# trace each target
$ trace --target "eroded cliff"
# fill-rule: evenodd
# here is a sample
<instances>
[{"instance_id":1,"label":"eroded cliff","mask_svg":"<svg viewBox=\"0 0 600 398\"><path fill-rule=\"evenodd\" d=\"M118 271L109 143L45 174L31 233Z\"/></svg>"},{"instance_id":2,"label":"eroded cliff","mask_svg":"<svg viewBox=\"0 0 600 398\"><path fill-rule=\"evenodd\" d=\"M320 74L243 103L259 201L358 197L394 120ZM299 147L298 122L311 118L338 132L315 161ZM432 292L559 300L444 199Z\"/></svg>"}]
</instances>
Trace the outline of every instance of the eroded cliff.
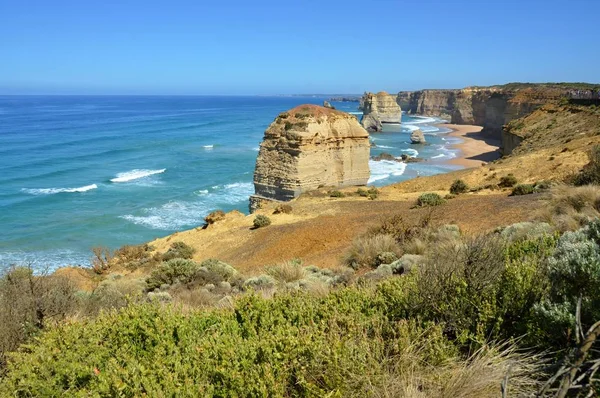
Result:
<instances>
[{"instance_id":1,"label":"eroded cliff","mask_svg":"<svg viewBox=\"0 0 600 398\"><path fill-rule=\"evenodd\" d=\"M260 147L254 175L255 194L250 201L250 211L256 210L262 200L273 200L288 201L307 191L323 186L340 187L358 185L366 185L370 175L368 163L370 151L369 135L353 116L343 112L314 105L301 105L279 115L267 129Z\"/></svg>"},{"instance_id":2,"label":"eroded cliff","mask_svg":"<svg viewBox=\"0 0 600 398\"><path fill-rule=\"evenodd\" d=\"M400 92L397 97L397 101L407 113L443 117L456 124L472 124L484 127L484 132L503 140L507 147L505 153L509 153L519 142L512 137L508 137L503 130L503 126L513 120L529 114L545 104L556 104L562 101L594 101L599 100L599 85L595 85L576 83L571 84L565 83L531 84L527 83L512 83L507 85L486 87L471 87L455 90L423 90L411 92Z\"/></svg>"},{"instance_id":3,"label":"eroded cliff","mask_svg":"<svg viewBox=\"0 0 600 398\"><path fill-rule=\"evenodd\" d=\"M382 127L382 123L400 123L402 111L395 97L385 92L380 92L376 94L370 93L365 93L361 99L360 108L363 112L363 118L360 120L364 128L370 131L381 131Z\"/></svg>"}]
</instances>

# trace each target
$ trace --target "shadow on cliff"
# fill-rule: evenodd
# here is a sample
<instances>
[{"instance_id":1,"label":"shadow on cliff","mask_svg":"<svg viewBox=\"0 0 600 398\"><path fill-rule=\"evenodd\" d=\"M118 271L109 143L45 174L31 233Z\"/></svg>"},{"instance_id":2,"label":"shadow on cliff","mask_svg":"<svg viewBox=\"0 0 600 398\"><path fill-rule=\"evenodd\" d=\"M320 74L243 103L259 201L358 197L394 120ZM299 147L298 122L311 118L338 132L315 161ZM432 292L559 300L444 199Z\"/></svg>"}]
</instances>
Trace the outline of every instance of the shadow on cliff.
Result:
<instances>
[{"instance_id":1,"label":"shadow on cliff","mask_svg":"<svg viewBox=\"0 0 600 398\"><path fill-rule=\"evenodd\" d=\"M491 162L498 159L502 158L501 145L501 140L493 136L493 132L484 130L480 132L473 132L465 134L465 137L473 139L473 140L482 141L487 145L494 148L487 152L476 155L465 157L465 159L474 160L484 162Z\"/></svg>"}]
</instances>

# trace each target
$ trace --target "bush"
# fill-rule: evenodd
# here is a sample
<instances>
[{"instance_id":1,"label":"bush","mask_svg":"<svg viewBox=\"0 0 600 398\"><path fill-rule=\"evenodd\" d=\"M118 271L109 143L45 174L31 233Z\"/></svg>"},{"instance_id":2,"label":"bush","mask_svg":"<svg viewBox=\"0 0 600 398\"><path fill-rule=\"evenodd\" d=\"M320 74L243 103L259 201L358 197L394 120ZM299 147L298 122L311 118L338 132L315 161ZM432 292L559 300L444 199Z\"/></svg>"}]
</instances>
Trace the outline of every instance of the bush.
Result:
<instances>
[{"instance_id":1,"label":"bush","mask_svg":"<svg viewBox=\"0 0 600 398\"><path fill-rule=\"evenodd\" d=\"M274 288L276 284L276 280L272 276L268 275L260 275L260 276L249 278L244 282L244 287L249 288L256 289L254 290L270 289Z\"/></svg>"},{"instance_id":2,"label":"bush","mask_svg":"<svg viewBox=\"0 0 600 398\"><path fill-rule=\"evenodd\" d=\"M429 212L422 217L418 223L414 224L407 222L402 215L398 214L387 218L384 218L378 226L372 227L367 231L367 236L386 235L390 235L395 239L397 243L401 245L410 240L421 235L423 231L429 227L432 222L433 213Z\"/></svg>"},{"instance_id":3,"label":"bush","mask_svg":"<svg viewBox=\"0 0 600 398\"><path fill-rule=\"evenodd\" d=\"M202 262L200 266L206 269L210 273L218 276L218 282L225 281L229 281L239 273L233 266L218 260L214 259L209 259ZM213 284L215 281L213 278Z\"/></svg>"},{"instance_id":4,"label":"bush","mask_svg":"<svg viewBox=\"0 0 600 398\"><path fill-rule=\"evenodd\" d=\"M106 279L99 283L97 287L92 292L88 294L80 292L81 309L83 314L95 316L101 311L104 310L123 308L133 300L140 299L146 287L144 280L136 279L126 279L119 275L111 275Z\"/></svg>"},{"instance_id":5,"label":"bush","mask_svg":"<svg viewBox=\"0 0 600 398\"><path fill-rule=\"evenodd\" d=\"M441 196L436 193L424 193L419 196L417 200L417 206L422 207L433 206L437 206L441 205L446 202L445 201Z\"/></svg>"},{"instance_id":6,"label":"bush","mask_svg":"<svg viewBox=\"0 0 600 398\"><path fill-rule=\"evenodd\" d=\"M149 266L162 262L162 257L159 252L152 255L154 248L146 243L141 245L126 245L116 250L111 261L114 265L119 265L129 270L134 270L142 266Z\"/></svg>"},{"instance_id":7,"label":"bush","mask_svg":"<svg viewBox=\"0 0 600 398\"><path fill-rule=\"evenodd\" d=\"M281 204L277 206L274 211L273 214L291 214L293 210L292 206L288 204Z\"/></svg>"},{"instance_id":8,"label":"bush","mask_svg":"<svg viewBox=\"0 0 600 398\"><path fill-rule=\"evenodd\" d=\"M268 226L271 224L271 220L268 216L262 215L261 216L260 214L255 216L253 223L253 227L256 229Z\"/></svg>"},{"instance_id":9,"label":"bush","mask_svg":"<svg viewBox=\"0 0 600 398\"><path fill-rule=\"evenodd\" d=\"M146 280L148 290L150 291L159 288L163 285L172 285L176 283L188 283L192 281L200 267L200 265L192 260L179 258L175 258L161 264Z\"/></svg>"},{"instance_id":10,"label":"bush","mask_svg":"<svg viewBox=\"0 0 600 398\"><path fill-rule=\"evenodd\" d=\"M377 199L379 194L379 190L376 187L372 186L367 191L367 196L369 200L373 200Z\"/></svg>"},{"instance_id":11,"label":"bush","mask_svg":"<svg viewBox=\"0 0 600 398\"><path fill-rule=\"evenodd\" d=\"M19 267L12 267L0 278L0 369L4 367L7 353L14 350L20 345L39 333L43 329L65 319L75 311L77 302L75 288L69 280L63 277L53 275L49 276L43 275L36 276L31 268Z\"/></svg>"},{"instance_id":12,"label":"bush","mask_svg":"<svg viewBox=\"0 0 600 398\"><path fill-rule=\"evenodd\" d=\"M330 191L329 194L330 197L338 198L342 198L345 197L345 194L342 192L338 190L333 190L335 191Z\"/></svg>"},{"instance_id":13,"label":"bush","mask_svg":"<svg viewBox=\"0 0 600 398\"><path fill-rule=\"evenodd\" d=\"M463 180L457 179L452 184L450 188L450 193L454 195L456 195L468 192L469 188L468 186Z\"/></svg>"},{"instance_id":14,"label":"bush","mask_svg":"<svg viewBox=\"0 0 600 398\"><path fill-rule=\"evenodd\" d=\"M74 393L83 396L138 396L141 391L149 391L155 396L197 397L199 393L207 396L362 396L368 389L383 388L390 364L420 366L413 370L423 376L430 367L443 366L456 361L458 353L454 345L444 337L442 328L408 320L392 321L388 315L386 301L403 294L390 288L383 294L378 291L347 288L321 298L302 293L285 294L266 300L250 295L239 300L232 310L212 311L178 311L173 307L154 304L134 305L118 312L108 312L89 322L74 322L44 334L36 345L15 355L0 389L0 395L11 396L17 390L21 396L68 396ZM430 379L425 394L437 386L434 372L428 372ZM413 389L423 385L415 382Z\"/></svg>"},{"instance_id":15,"label":"bush","mask_svg":"<svg viewBox=\"0 0 600 398\"><path fill-rule=\"evenodd\" d=\"M550 236L554 234L555 230L549 223L529 222L522 222L520 223L513 224L501 230L500 235L505 239L510 242L535 239L545 236Z\"/></svg>"},{"instance_id":16,"label":"bush","mask_svg":"<svg viewBox=\"0 0 600 398\"><path fill-rule=\"evenodd\" d=\"M163 261L167 261L178 258L183 259L191 259L195 253L195 249L181 241L172 242L171 246L166 253L164 253L162 257Z\"/></svg>"},{"instance_id":17,"label":"bush","mask_svg":"<svg viewBox=\"0 0 600 398\"><path fill-rule=\"evenodd\" d=\"M350 248L346 253L343 261L345 265L354 269L358 269L362 267L376 268L380 263L379 256L386 252L388 257L391 252L399 258L401 251L393 236L389 235L375 235L373 236L366 236L355 239Z\"/></svg>"},{"instance_id":18,"label":"bush","mask_svg":"<svg viewBox=\"0 0 600 398\"><path fill-rule=\"evenodd\" d=\"M511 196L516 196L532 194L536 192L537 192L535 186L532 184L519 184L513 188L513 191L511 192Z\"/></svg>"},{"instance_id":19,"label":"bush","mask_svg":"<svg viewBox=\"0 0 600 398\"><path fill-rule=\"evenodd\" d=\"M498 185L500 187L509 188L515 186L518 182L516 178L513 174L509 174L506 176L501 177L500 181Z\"/></svg>"},{"instance_id":20,"label":"bush","mask_svg":"<svg viewBox=\"0 0 600 398\"><path fill-rule=\"evenodd\" d=\"M204 219L207 224L211 225L226 218L226 216L223 210L216 210L207 215Z\"/></svg>"},{"instance_id":21,"label":"bush","mask_svg":"<svg viewBox=\"0 0 600 398\"><path fill-rule=\"evenodd\" d=\"M600 220L596 219L589 225L575 232L567 232L558 241L554 255L548 260L548 273L550 284L550 289L548 297L535 307L539 320L538 327L549 341L553 342L559 347L574 343L572 331L576 330L575 318L577 302L581 297L581 319L583 330L587 331L591 325L600 319L600 249L599 242Z\"/></svg>"},{"instance_id":22,"label":"bush","mask_svg":"<svg viewBox=\"0 0 600 398\"><path fill-rule=\"evenodd\" d=\"M359 188L356 192L359 196L364 197L368 197L369 194L367 190L362 188Z\"/></svg>"}]
</instances>

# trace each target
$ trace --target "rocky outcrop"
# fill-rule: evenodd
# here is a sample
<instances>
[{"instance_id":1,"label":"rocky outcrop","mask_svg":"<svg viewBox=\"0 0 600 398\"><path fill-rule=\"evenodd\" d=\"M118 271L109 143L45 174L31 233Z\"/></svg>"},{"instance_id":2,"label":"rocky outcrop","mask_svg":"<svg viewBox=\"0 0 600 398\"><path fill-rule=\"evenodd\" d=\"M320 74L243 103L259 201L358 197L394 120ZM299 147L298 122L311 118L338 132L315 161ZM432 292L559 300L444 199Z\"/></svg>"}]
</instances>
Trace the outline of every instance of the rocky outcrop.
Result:
<instances>
[{"instance_id":1,"label":"rocky outcrop","mask_svg":"<svg viewBox=\"0 0 600 398\"><path fill-rule=\"evenodd\" d=\"M335 109L335 107L331 105L331 103L325 100L323 103L323 107L330 109Z\"/></svg>"},{"instance_id":2,"label":"rocky outcrop","mask_svg":"<svg viewBox=\"0 0 600 398\"><path fill-rule=\"evenodd\" d=\"M472 124L482 126L484 132L502 140L511 147L506 149L503 153L509 153L518 141L510 137L503 137L503 126L512 120L522 117L532 112L545 104L557 103L561 101L588 101L598 94L599 85L572 84L564 83L555 84L551 83L544 84L512 83L502 86L480 87L472 87L456 90L425 90L410 92L400 92L397 97L397 101L408 114L415 114L433 116L437 116L448 119L454 124Z\"/></svg>"},{"instance_id":3,"label":"rocky outcrop","mask_svg":"<svg viewBox=\"0 0 600 398\"><path fill-rule=\"evenodd\" d=\"M369 135L353 116L343 112L313 105L302 105L279 115L265 132L258 156L254 176L255 194L251 199L251 212L264 200L288 201L307 191L313 190L323 186L339 187L359 185L366 185L370 175L368 163L370 151Z\"/></svg>"},{"instance_id":4,"label":"rocky outcrop","mask_svg":"<svg viewBox=\"0 0 600 398\"><path fill-rule=\"evenodd\" d=\"M426 140L424 134L420 129L415 129L417 130L412 131L410 138L412 144L425 144Z\"/></svg>"},{"instance_id":5,"label":"rocky outcrop","mask_svg":"<svg viewBox=\"0 0 600 398\"><path fill-rule=\"evenodd\" d=\"M381 122L376 116L372 115L363 115L361 122L362 126L369 132L378 132L382 131L383 127L383 126Z\"/></svg>"},{"instance_id":6,"label":"rocky outcrop","mask_svg":"<svg viewBox=\"0 0 600 398\"><path fill-rule=\"evenodd\" d=\"M363 112L363 117L361 122L366 129L370 131L381 131L381 125L384 123L395 123L397 124L401 122L401 108L396 101L395 97L385 92L380 92L376 94L370 93L365 93L361 100L360 107L359 107Z\"/></svg>"}]
</instances>

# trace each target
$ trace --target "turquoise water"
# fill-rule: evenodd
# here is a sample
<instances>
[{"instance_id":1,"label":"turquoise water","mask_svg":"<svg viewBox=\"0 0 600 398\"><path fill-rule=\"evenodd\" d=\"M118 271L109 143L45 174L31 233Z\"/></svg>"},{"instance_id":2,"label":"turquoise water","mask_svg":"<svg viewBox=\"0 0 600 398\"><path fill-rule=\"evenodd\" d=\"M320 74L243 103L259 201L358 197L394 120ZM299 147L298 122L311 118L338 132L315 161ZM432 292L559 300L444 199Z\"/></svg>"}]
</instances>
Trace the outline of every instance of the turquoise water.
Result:
<instances>
[{"instance_id":1,"label":"turquoise water","mask_svg":"<svg viewBox=\"0 0 600 398\"><path fill-rule=\"evenodd\" d=\"M247 211L248 196L253 193L252 176L259 145L264 131L277 114L302 103L322 104L323 97L206 97L66 96L62 97L8 96L0 98L0 267L12 264L29 264L41 268L72 264L89 265L91 246L117 246L140 243L180 230L202 225L204 215L215 209ZM383 185L420 175L437 174L457 167L445 165L443 161L457 155L449 148L453 138L443 136L448 130L431 126L438 119L403 117L403 126L386 125L384 132L371 135L377 147L372 149L373 156L384 151L398 156L405 153L427 158L427 162L407 165L396 162L371 162L372 184ZM410 130L418 126L425 132L430 146L409 145ZM339 109L356 113L357 103L333 103Z\"/></svg>"}]
</instances>

